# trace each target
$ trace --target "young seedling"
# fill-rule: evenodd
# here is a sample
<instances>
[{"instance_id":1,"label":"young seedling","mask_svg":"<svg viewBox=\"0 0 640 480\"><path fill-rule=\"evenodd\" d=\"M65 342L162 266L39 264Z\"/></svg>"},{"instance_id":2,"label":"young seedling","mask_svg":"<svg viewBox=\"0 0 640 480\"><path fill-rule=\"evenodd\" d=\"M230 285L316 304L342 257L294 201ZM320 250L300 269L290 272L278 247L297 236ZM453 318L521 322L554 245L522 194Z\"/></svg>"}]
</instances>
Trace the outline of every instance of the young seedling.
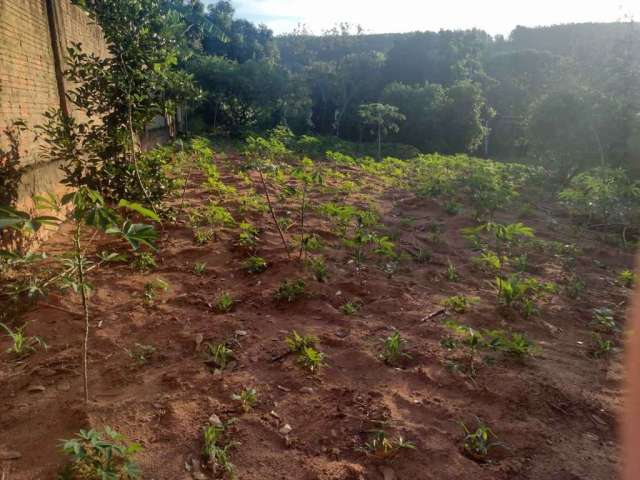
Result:
<instances>
[{"instance_id":1,"label":"young seedling","mask_svg":"<svg viewBox=\"0 0 640 480\"><path fill-rule=\"evenodd\" d=\"M213 240L214 236L213 232L209 229L200 227L197 227L193 229L194 240L199 246L205 245L209 243Z\"/></svg>"},{"instance_id":2,"label":"young seedling","mask_svg":"<svg viewBox=\"0 0 640 480\"><path fill-rule=\"evenodd\" d=\"M329 275L328 273L328 269L324 260L322 257L318 256L318 257L311 258L306 260L307 266L311 271L314 277L318 282L323 283L326 281Z\"/></svg>"},{"instance_id":3,"label":"young seedling","mask_svg":"<svg viewBox=\"0 0 640 480\"><path fill-rule=\"evenodd\" d=\"M126 350L130 358L139 366L143 366L149 362L156 351L156 348L153 346L136 343L132 349Z\"/></svg>"},{"instance_id":4,"label":"young seedling","mask_svg":"<svg viewBox=\"0 0 640 480\"><path fill-rule=\"evenodd\" d=\"M257 396L257 391L253 388L246 388L238 394L233 394L232 399L240 403L240 407L244 413L248 413L254 408L258 401Z\"/></svg>"},{"instance_id":5,"label":"young seedling","mask_svg":"<svg viewBox=\"0 0 640 480\"><path fill-rule=\"evenodd\" d=\"M384 430L377 430L372 432L372 436L371 440L365 443L364 448L365 452L382 459L387 459L396 455L402 450L416 450L415 444L399 436L395 439L390 438Z\"/></svg>"},{"instance_id":6,"label":"young seedling","mask_svg":"<svg viewBox=\"0 0 640 480\"><path fill-rule=\"evenodd\" d=\"M139 466L134 460L134 456L142 450L141 445L134 443L129 443L127 439L106 426L103 433L93 430L81 430L74 439L63 441L63 451L71 457L71 462L66 468L62 478L76 478L85 480L120 479L134 480L142 478Z\"/></svg>"},{"instance_id":7,"label":"young seedling","mask_svg":"<svg viewBox=\"0 0 640 480\"><path fill-rule=\"evenodd\" d=\"M403 359L410 359L412 356L405 352L406 341L401 337L400 333L397 331L383 341L383 351L380 357L389 365L396 365Z\"/></svg>"},{"instance_id":8,"label":"young seedling","mask_svg":"<svg viewBox=\"0 0 640 480\"><path fill-rule=\"evenodd\" d=\"M447 309L455 312L461 314L466 313L470 308L474 304L479 302L479 298L475 297L470 297L458 295L459 296L450 297L443 302L443 306Z\"/></svg>"},{"instance_id":9,"label":"young seedling","mask_svg":"<svg viewBox=\"0 0 640 480\"><path fill-rule=\"evenodd\" d=\"M618 283L626 288L632 288L636 281L636 274L628 269L621 272L618 276Z\"/></svg>"},{"instance_id":10,"label":"young seedling","mask_svg":"<svg viewBox=\"0 0 640 480\"><path fill-rule=\"evenodd\" d=\"M603 338L599 333L593 333L592 338L593 343L592 348L592 354L594 358L599 359L609 355L612 351L614 347L614 342L611 340Z\"/></svg>"},{"instance_id":11,"label":"young seedling","mask_svg":"<svg viewBox=\"0 0 640 480\"><path fill-rule=\"evenodd\" d=\"M354 315L360 311L361 307L361 305L357 302L348 302L344 304L343 304L340 309L343 314L349 316L350 316Z\"/></svg>"},{"instance_id":12,"label":"young seedling","mask_svg":"<svg viewBox=\"0 0 640 480\"><path fill-rule=\"evenodd\" d=\"M223 292L216 301L215 308L216 312L221 313L226 313L230 311L233 307L235 302L231 296L228 292Z\"/></svg>"},{"instance_id":13,"label":"young seedling","mask_svg":"<svg viewBox=\"0 0 640 480\"><path fill-rule=\"evenodd\" d=\"M15 330L11 330L7 325L0 323L0 325L7 333L12 342L11 347L6 351L19 359L22 359L30 355L36 351L38 347L48 348L46 344L40 337L30 337L24 334L24 327L16 328Z\"/></svg>"},{"instance_id":14,"label":"young seedling","mask_svg":"<svg viewBox=\"0 0 640 480\"><path fill-rule=\"evenodd\" d=\"M146 306L153 306L157 298L160 293L169 291L170 286L167 282L159 278L157 278L152 281L145 284L144 289L143 295Z\"/></svg>"},{"instance_id":15,"label":"young seedling","mask_svg":"<svg viewBox=\"0 0 640 480\"><path fill-rule=\"evenodd\" d=\"M157 267L156 259L153 255L149 253L144 252L135 255L134 268L141 272L149 272Z\"/></svg>"},{"instance_id":16,"label":"young seedling","mask_svg":"<svg viewBox=\"0 0 640 480\"><path fill-rule=\"evenodd\" d=\"M450 282L457 282L460 278L459 274L455 265L450 261L448 261L446 276L447 280Z\"/></svg>"},{"instance_id":17,"label":"young seedling","mask_svg":"<svg viewBox=\"0 0 640 480\"><path fill-rule=\"evenodd\" d=\"M245 260L243 264L244 270L252 274L256 274L263 273L268 267L266 260L261 257L253 256Z\"/></svg>"},{"instance_id":18,"label":"young seedling","mask_svg":"<svg viewBox=\"0 0 640 480\"><path fill-rule=\"evenodd\" d=\"M235 478L235 466L231 463L229 451L238 444L232 442L224 444L224 436L227 426L209 425L203 428L203 456L205 460L215 476L222 474L227 475L231 478Z\"/></svg>"},{"instance_id":19,"label":"young seedling","mask_svg":"<svg viewBox=\"0 0 640 480\"><path fill-rule=\"evenodd\" d=\"M238 246L244 248L248 250L254 250L257 246L259 239L259 233L257 229L250 223L245 221L239 224L240 231L236 244Z\"/></svg>"},{"instance_id":20,"label":"young seedling","mask_svg":"<svg viewBox=\"0 0 640 480\"><path fill-rule=\"evenodd\" d=\"M299 352L297 361L300 365L311 373L317 373L320 369L327 364L324 362L325 354L318 351L312 347L306 347L301 351Z\"/></svg>"},{"instance_id":21,"label":"young seedling","mask_svg":"<svg viewBox=\"0 0 640 480\"><path fill-rule=\"evenodd\" d=\"M215 344L207 343L207 350L208 362L212 363L223 371L227 367L229 363L234 357L234 352L225 343Z\"/></svg>"},{"instance_id":22,"label":"young seedling","mask_svg":"<svg viewBox=\"0 0 640 480\"><path fill-rule=\"evenodd\" d=\"M289 336L284 339L286 343L292 353L300 353L306 348L315 347L319 340L315 336L309 335L300 335L295 329Z\"/></svg>"},{"instance_id":23,"label":"young seedling","mask_svg":"<svg viewBox=\"0 0 640 480\"><path fill-rule=\"evenodd\" d=\"M489 427L482 423L480 419L476 419L477 425L475 431L471 431L462 421L460 424L464 431L463 444L463 452L472 459L478 462L485 462L491 450L496 447L503 445L500 443L495 441L497 437Z\"/></svg>"},{"instance_id":24,"label":"young seedling","mask_svg":"<svg viewBox=\"0 0 640 480\"><path fill-rule=\"evenodd\" d=\"M274 299L278 302L294 303L303 297L306 292L306 285L304 281L299 279L293 281L285 280L274 293Z\"/></svg>"},{"instance_id":25,"label":"young seedling","mask_svg":"<svg viewBox=\"0 0 640 480\"><path fill-rule=\"evenodd\" d=\"M196 262L193 267L193 271L195 275L201 276L205 273L207 268L207 264L204 262Z\"/></svg>"},{"instance_id":26,"label":"young seedling","mask_svg":"<svg viewBox=\"0 0 640 480\"><path fill-rule=\"evenodd\" d=\"M612 310L608 308L599 308L594 310L592 324L598 329L605 332L614 332L618 331L618 327L614 317L614 314Z\"/></svg>"},{"instance_id":27,"label":"young seedling","mask_svg":"<svg viewBox=\"0 0 640 480\"><path fill-rule=\"evenodd\" d=\"M584 293L586 289L586 284L583 280L573 274L568 280L565 286L565 291L568 297L575 300L580 298Z\"/></svg>"}]
</instances>

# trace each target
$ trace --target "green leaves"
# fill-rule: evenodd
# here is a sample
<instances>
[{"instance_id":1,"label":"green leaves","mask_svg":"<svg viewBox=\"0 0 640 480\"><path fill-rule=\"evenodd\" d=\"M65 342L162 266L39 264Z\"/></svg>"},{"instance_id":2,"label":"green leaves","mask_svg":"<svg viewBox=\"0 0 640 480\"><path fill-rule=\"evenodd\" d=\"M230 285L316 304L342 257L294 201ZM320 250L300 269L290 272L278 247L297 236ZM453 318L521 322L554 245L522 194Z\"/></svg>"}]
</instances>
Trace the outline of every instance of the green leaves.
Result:
<instances>
[{"instance_id":1,"label":"green leaves","mask_svg":"<svg viewBox=\"0 0 640 480\"><path fill-rule=\"evenodd\" d=\"M161 221L160 217L156 213L151 210L144 207L141 204L132 202L122 199L118 204L118 208L123 208L137 213L141 215L146 218L150 219L157 222Z\"/></svg>"},{"instance_id":2,"label":"green leaves","mask_svg":"<svg viewBox=\"0 0 640 480\"><path fill-rule=\"evenodd\" d=\"M143 245L144 245L154 250L156 249L155 242L157 240L158 236L157 232L153 226L142 224L133 224L127 221L119 228L114 227L107 230L107 234L119 234L129 243L134 250L138 250Z\"/></svg>"},{"instance_id":3,"label":"green leaves","mask_svg":"<svg viewBox=\"0 0 640 480\"><path fill-rule=\"evenodd\" d=\"M19 211L7 206L0 207L0 230L5 229L12 229L18 231L24 231L34 233L38 231L44 226L54 226L60 224L60 219L52 216L32 216L25 212Z\"/></svg>"}]
</instances>

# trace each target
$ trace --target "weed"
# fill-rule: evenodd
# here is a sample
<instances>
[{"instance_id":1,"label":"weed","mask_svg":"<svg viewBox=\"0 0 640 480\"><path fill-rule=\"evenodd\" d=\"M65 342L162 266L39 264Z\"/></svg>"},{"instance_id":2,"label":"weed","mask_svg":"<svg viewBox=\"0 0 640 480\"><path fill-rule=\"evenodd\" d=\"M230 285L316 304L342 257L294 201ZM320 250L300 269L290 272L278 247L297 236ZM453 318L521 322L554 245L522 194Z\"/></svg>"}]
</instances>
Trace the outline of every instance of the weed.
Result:
<instances>
[{"instance_id":1,"label":"weed","mask_svg":"<svg viewBox=\"0 0 640 480\"><path fill-rule=\"evenodd\" d=\"M618 276L618 283L626 288L632 288L636 281L636 274L628 269L621 272Z\"/></svg>"},{"instance_id":2,"label":"weed","mask_svg":"<svg viewBox=\"0 0 640 480\"><path fill-rule=\"evenodd\" d=\"M445 207L445 211L450 215L455 216L461 213L461 212L463 208L461 204L453 200L451 200L446 202Z\"/></svg>"},{"instance_id":3,"label":"weed","mask_svg":"<svg viewBox=\"0 0 640 480\"><path fill-rule=\"evenodd\" d=\"M12 342L12 346L6 352L12 354L19 359L22 359L30 355L36 351L38 347L48 348L46 344L40 337L30 337L24 334L24 327L18 328L12 330L6 325L0 322L0 325L7 333Z\"/></svg>"},{"instance_id":4,"label":"weed","mask_svg":"<svg viewBox=\"0 0 640 480\"><path fill-rule=\"evenodd\" d=\"M443 306L448 309L461 314L467 312L473 304L478 303L479 298L475 297L470 297L459 295L457 296L453 296L448 298L443 302Z\"/></svg>"},{"instance_id":5,"label":"weed","mask_svg":"<svg viewBox=\"0 0 640 480\"><path fill-rule=\"evenodd\" d=\"M145 344L136 343L132 349L126 350L131 359L139 366L143 366L149 362L156 351L156 348L150 345L143 345Z\"/></svg>"},{"instance_id":6,"label":"weed","mask_svg":"<svg viewBox=\"0 0 640 480\"><path fill-rule=\"evenodd\" d=\"M214 238L214 234L211 230L207 228L198 227L193 230L194 240L198 245L204 245L211 242Z\"/></svg>"},{"instance_id":7,"label":"weed","mask_svg":"<svg viewBox=\"0 0 640 480\"><path fill-rule=\"evenodd\" d=\"M480 462L484 462L489 454L491 449L501 445L501 444L495 441L497 437L490 428L481 422L480 419L476 419L477 423L476 429L472 432L465 424L461 422L461 426L464 432L463 445L463 452L472 459Z\"/></svg>"},{"instance_id":8,"label":"weed","mask_svg":"<svg viewBox=\"0 0 640 480\"><path fill-rule=\"evenodd\" d=\"M212 363L222 370L224 370L232 359L234 358L234 354L233 350L228 347L225 343L215 344L207 343L207 350L208 362Z\"/></svg>"},{"instance_id":9,"label":"weed","mask_svg":"<svg viewBox=\"0 0 640 480\"><path fill-rule=\"evenodd\" d=\"M289 336L284 339L286 343L292 353L301 353L305 349L311 347L315 347L318 341L317 337L310 335L300 335L295 329Z\"/></svg>"},{"instance_id":10,"label":"weed","mask_svg":"<svg viewBox=\"0 0 640 480\"><path fill-rule=\"evenodd\" d=\"M81 429L74 439L63 441L63 451L71 457L71 462L68 466L62 478L71 478L85 480L99 480L114 479L133 480L141 478L141 473L139 467L133 458L143 448L135 443L129 443L127 439L106 426L103 433L92 430L86 431Z\"/></svg>"},{"instance_id":11,"label":"weed","mask_svg":"<svg viewBox=\"0 0 640 480\"><path fill-rule=\"evenodd\" d=\"M593 316L592 323L597 329L607 332L614 332L618 330L618 327L614 317L614 314L612 310L608 308L599 308L594 310Z\"/></svg>"},{"instance_id":12,"label":"weed","mask_svg":"<svg viewBox=\"0 0 640 480\"><path fill-rule=\"evenodd\" d=\"M472 262L480 269L487 272L495 274L501 271L502 267L502 261L498 255L493 252L488 250L482 253L477 257L472 258Z\"/></svg>"},{"instance_id":13,"label":"weed","mask_svg":"<svg viewBox=\"0 0 640 480\"><path fill-rule=\"evenodd\" d=\"M534 355L538 350L535 344L527 338L525 334L521 333L512 333L511 335L501 330L495 331L482 331L481 335L483 338L483 344L488 348L495 351L500 351L516 357L521 358Z\"/></svg>"},{"instance_id":14,"label":"weed","mask_svg":"<svg viewBox=\"0 0 640 480\"><path fill-rule=\"evenodd\" d=\"M231 479L235 478L235 467L230 460L230 450L236 446L236 443L228 443L224 444L224 437L226 426L209 425L203 428L203 456L207 463L211 468L214 475L228 475Z\"/></svg>"},{"instance_id":15,"label":"weed","mask_svg":"<svg viewBox=\"0 0 640 480\"><path fill-rule=\"evenodd\" d=\"M306 291L306 285L304 281L299 279L292 281L286 280L285 279L274 293L274 299L279 302L294 303L304 296Z\"/></svg>"},{"instance_id":16,"label":"weed","mask_svg":"<svg viewBox=\"0 0 640 480\"><path fill-rule=\"evenodd\" d=\"M323 257L318 256L313 258L307 259L306 263L308 267L311 271L314 277L318 282L323 283L326 281L329 275L327 267Z\"/></svg>"},{"instance_id":17,"label":"weed","mask_svg":"<svg viewBox=\"0 0 640 480\"><path fill-rule=\"evenodd\" d=\"M154 256L151 254L143 252L135 255L135 259L133 265L136 270L143 272L147 272L152 270L156 268L157 264Z\"/></svg>"},{"instance_id":18,"label":"weed","mask_svg":"<svg viewBox=\"0 0 640 480\"><path fill-rule=\"evenodd\" d=\"M598 359L609 355L612 351L614 347L613 341L608 339L603 338L600 334L596 333L592 333L592 350L591 352L594 358Z\"/></svg>"},{"instance_id":19,"label":"weed","mask_svg":"<svg viewBox=\"0 0 640 480\"><path fill-rule=\"evenodd\" d=\"M372 437L364 446L364 451L380 458L389 458L396 455L399 451L407 449L414 450L416 445L400 436L395 439L390 438L384 430L377 430L372 432Z\"/></svg>"},{"instance_id":20,"label":"weed","mask_svg":"<svg viewBox=\"0 0 640 480\"><path fill-rule=\"evenodd\" d=\"M203 275L206 271L207 267L207 263L203 262L196 262L194 265L193 270L194 274L199 276Z\"/></svg>"},{"instance_id":21,"label":"weed","mask_svg":"<svg viewBox=\"0 0 640 480\"><path fill-rule=\"evenodd\" d=\"M257 403L257 391L253 388L245 388L238 394L233 394L232 399L240 403L241 409L246 413L250 412L254 408Z\"/></svg>"},{"instance_id":22,"label":"weed","mask_svg":"<svg viewBox=\"0 0 640 480\"><path fill-rule=\"evenodd\" d=\"M324 362L325 354L319 351L312 347L305 347L298 354L297 362L305 369L312 373L318 373L319 369L327 364Z\"/></svg>"},{"instance_id":23,"label":"weed","mask_svg":"<svg viewBox=\"0 0 640 480\"><path fill-rule=\"evenodd\" d=\"M246 259L243 263L243 269L249 273L256 274L263 273L268 267L266 260L261 257L253 256Z\"/></svg>"},{"instance_id":24,"label":"weed","mask_svg":"<svg viewBox=\"0 0 640 480\"><path fill-rule=\"evenodd\" d=\"M259 233L257 229L250 223L245 221L246 222L241 222L239 226L240 230L236 244L237 245L243 248L250 249L255 249L258 243L259 239Z\"/></svg>"},{"instance_id":25,"label":"weed","mask_svg":"<svg viewBox=\"0 0 640 480\"><path fill-rule=\"evenodd\" d=\"M349 316L354 315L359 312L360 308L361 310L361 305L357 302L346 302L348 303L343 304L340 309L343 314Z\"/></svg>"},{"instance_id":26,"label":"weed","mask_svg":"<svg viewBox=\"0 0 640 480\"><path fill-rule=\"evenodd\" d=\"M449 260L447 266L446 277L449 282L455 282L459 280L460 278L455 265Z\"/></svg>"},{"instance_id":27,"label":"weed","mask_svg":"<svg viewBox=\"0 0 640 480\"><path fill-rule=\"evenodd\" d=\"M406 341L401 337L400 333L397 331L383 341L383 350L381 357L388 365L396 365L403 359L409 359L412 357L407 353L405 351Z\"/></svg>"},{"instance_id":28,"label":"weed","mask_svg":"<svg viewBox=\"0 0 640 480\"><path fill-rule=\"evenodd\" d=\"M427 264L431 262L433 258L433 252L429 250L423 249L418 249L417 252L413 253L412 254L414 261L419 264Z\"/></svg>"},{"instance_id":29,"label":"weed","mask_svg":"<svg viewBox=\"0 0 640 480\"><path fill-rule=\"evenodd\" d=\"M583 280L573 274L568 280L565 286L565 292L569 298L576 300L580 298L584 293L586 289L586 284Z\"/></svg>"},{"instance_id":30,"label":"weed","mask_svg":"<svg viewBox=\"0 0 640 480\"><path fill-rule=\"evenodd\" d=\"M160 278L157 278L152 281L145 284L144 287L143 296L146 306L152 306L157 298L157 296L162 292L167 292L170 287L168 283Z\"/></svg>"},{"instance_id":31,"label":"weed","mask_svg":"<svg viewBox=\"0 0 640 480\"><path fill-rule=\"evenodd\" d=\"M217 299L214 307L217 313L226 313L230 311L233 307L235 303L231 295L227 292L223 292Z\"/></svg>"}]
</instances>

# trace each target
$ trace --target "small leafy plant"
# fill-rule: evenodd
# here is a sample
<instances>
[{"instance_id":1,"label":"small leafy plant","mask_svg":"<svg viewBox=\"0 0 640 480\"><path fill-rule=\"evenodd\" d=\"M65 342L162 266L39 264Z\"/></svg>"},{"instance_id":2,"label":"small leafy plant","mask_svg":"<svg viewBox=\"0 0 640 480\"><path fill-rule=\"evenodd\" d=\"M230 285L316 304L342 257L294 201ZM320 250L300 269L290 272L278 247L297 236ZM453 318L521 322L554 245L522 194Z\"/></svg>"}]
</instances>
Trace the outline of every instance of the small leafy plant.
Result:
<instances>
[{"instance_id":1,"label":"small leafy plant","mask_svg":"<svg viewBox=\"0 0 640 480\"><path fill-rule=\"evenodd\" d=\"M455 312L460 314L465 313L469 310L471 306L479 301L479 298L475 297L470 297L459 295L447 298L448 299L444 300L443 305L446 309L451 310Z\"/></svg>"},{"instance_id":2,"label":"small leafy plant","mask_svg":"<svg viewBox=\"0 0 640 480\"><path fill-rule=\"evenodd\" d=\"M139 366L142 366L148 363L156 352L156 348L153 346L136 343L133 348L127 350L127 353L132 360Z\"/></svg>"},{"instance_id":3,"label":"small leafy plant","mask_svg":"<svg viewBox=\"0 0 640 480\"><path fill-rule=\"evenodd\" d=\"M326 355L312 347L305 347L298 355L297 361L300 365L311 373L317 373L320 369L322 367L326 365L324 361Z\"/></svg>"},{"instance_id":4,"label":"small leafy plant","mask_svg":"<svg viewBox=\"0 0 640 480\"><path fill-rule=\"evenodd\" d=\"M266 260L261 257L253 256L246 259L243 263L243 267L245 271L252 274L256 274L263 273L268 267Z\"/></svg>"},{"instance_id":5,"label":"small leafy plant","mask_svg":"<svg viewBox=\"0 0 640 480\"><path fill-rule=\"evenodd\" d=\"M360 311L361 307L360 303L356 302L348 302L344 304L343 304L340 309L343 314L349 316L350 316L354 315Z\"/></svg>"},{"instance_id":6,"label":"small leafy plant","mask_svg":"<svg viewBox=\"0 0 640 480\"><path fill-rule=\"evenodd\" d=\"M169 291L170 286L167 282L159 278L157 278L152 281L145 284L143 291L143 296L146 306L152 306L160 293Z\"/></svg>"},{"instance_id":7,"label":"small leafy plant","mask_svg":"<svg viewBox=\"0 0 640 480\"><path fill-rule=\"evenodd\" d=\"M155 258L151 253L143 252L135 255L135 259L133 264L135 269L141 272L147 272L152 270L157 267L157 263Z\"/></svg>"},{"instance_id":8,"label":"small leafy plant","mask_svg":"<svg viewBox=\"0 0 640 480\"><path fill-rule=\"evenodd\" d=\"M618 330L618 327L614 317L614 314L612 310L608 308L599 308L594 310L592 323L594 327L602 331L609 332L614 332Z\"/></svg>"},{"instance_id":9,"label":"small leafy plant","mask_svg":"<svg viewBox=\"0 0 640 480\"><path fill-rule=\"evenodd\" d=\"M450 261L448 261L447 269L446 273L446 277L449 282L457 282L460 278L459 274L455 265Z\"/></svg>"},{"instance_id":10,"label":"small leafy plant","mask_svg":"<svg viewBox=\"0 0 640 480\"><path fill-rule=\"evenodd\" d=\"M204 262L196 262L193 267L193 271L195 275L201 276L205 273L207 268L207 264Z\"/></svg>"},{"instance_id":11,"label":"small leafy plant","mask_svg":"<svg viewBox=\"0 0 640 480\"><path fill-rule=\"evenodd\" d=\"M396 365L403 359L410 359L412 356L405 352L406 341L401 337L400 333L397 331L383 341L383 350L380 357L389 365Z\"/></svg>"},{"instance_id":12,"label":"small leafy plant","mask_svg":"<svg viewBox=\"0 0 640 480\"><path fill-rule=\"evenodd\" d=\"M612 340L604 338L598 333L594 333L592 336L592 354L594 358L599 359L609 355L613 350L614 346L614 342Z\"/></svg>"},{"instance_id":13,"label":"small leafy plant","mask_svg":"<svg viewBox=\"0 0 640 480\"><path fill-rule=\"evenodd\" d=\"M11 347L6 351L19 359L22 359L30 355L36 351L38 347L42 347L46 349L47 347L46 343L39 337L31 337L24 334L24 327L16 328L15 330L11 330L7 325L0 323L0 327L5 330L12 342Z\"/></svg>"},{"instance_id":14,"label":"small leafy plant","mask_svg":"<svg viewBox=\"0 0 640 480\"><path fill-rule=\"evenodd\" d=\"M240 230L236 244L240 247L250 250L256 249L259 239L259 233L257 229L250 223L245 221L246 222L241 222L239 226Z\"/></svg>"},{"instance_id":15,"label":"small leafy plant","mask_svg":"<svg viewBox=\"0 0 640 480\"><path fill-rule=\"evenodd\" d=\"M308 258L306 261L307 266L311 271L314 277L318 282L322 283L326 282L329 275L328 269L326 264L324 260L321 256L317 256L312 258Z\"/></svg>"},{"instance_id":16,"label":"small leafy plant","mask_svg":"<svg viewBox=\"0 0 640 480\"><path fill-rule=\"evenodd\" d=\"M223 292L217 299L214 307L217 313L226 313L230 311L233 307L235 302L229 292Z\"/></svg>"},{"instance_id":17,"label":"small leafy plant","mask_svg":"<svg viewBox=\"0 0 640 480\"><path fill-rule=\"evenodd\" d=\"M289 348L292 353L298 353L302 352L306 348L315 347L318 342L318 340L315 336L311 335L302 335L294 330L289 336L285 338L285 342Z\"/></svg>"},{"instance_id":18,"label":"small leafy plant","mask_svg":"<svg viewBox=\"0 0 640 480\"><path fill-rule=\"evenodd\" d=\"M224 343L215 344L207 343L207 351L208 361L223 370L227 367L230 361L234 358L234 354L233 350Z\"/></svg>"},{"instance_id":19,"label":"small leafy plant","mask_svg":"<svg viewBox=\"0 0 640 480\"><path fill-rule=\"evenodd\" d=\"M233 394L232 399L240 403L241 408L243 412L248 413L254 408L258 401L257 397L257 393L256 389L252 388L245 388L238 394Z\"/></svg>"},{"instance_id":20,"label":"small leafy plant","mask_svg":"<svg viewBox=\"0 0 640 480\"><path fill-rule=\"evenodd\" d=\"M488 426L482 423L480 419L476 419L477 425L476 429L472 432L467 426L467 425L461 422L461 426L464 432L463 443L463 452L472 459L479 462L485 462L491 450L497 446L501 446L502 444L497 442L498 438Z\"/></svg>"},{"instance_id":21,"label":"small leafy plant","mask_svg":"<svg viewBox=\"0 0 640 480\"><path fill-rule=\"evenodd\" d=\"M220 475L227 475L231 478L235 478L235 467L231 461L230 456L230 450L238 444L231 442L225 443L224 438L227 426L209 425L203 428L203 456L205 460L215 476Z\"/></svg>"},{"instance_id":22,"label":"small leafy plant","mask_svg":"<svg viewBox=\"0 0 640 480\"><path fill-rule=\"evenodd\" d=\"M628 269L621 272L618 276L618 283L626 288L632 288L636 282L636 274Z\"/></svg>"},{"instance_id":23,"label":"small leafy plant","mask_svg":"<svg viewBox=\"0 0 640 480\"><path fill-rule=\"evenodd\" d=\"M306 283L301 279L291 281L287 280L283 281L276 291L274 293L274 299L278 302L294 303L303 297L306 292Z\"/></svg>"},{"instance_id":24,"label":"small leafy plant","mask_svg":"<svg viewBox=\"0 0 640 480\"><path fill-rule=\"evenodd\" d=\"M74 439L63 441L63 451L71 457L71 462L67 467L63 478L82 480L101 480L112 479L133 480L141 478L141 472L138 465L134 460L134 456L143 449L138 443L129 443L127 439L110 428L105 426L103 433L93 430L81 430Z\"/></svg>"},{"instance_id":25,"label":"small leafy plant","mask_svg":"<svg viewBox=\"0 0 640 480\"><path fill-rule=\"evenodd\" d=\"M390 438L388 434L383 430L376 430L371 432L372 436L370 440L365 443L363 451L382 459L386 459L394 456L402 450L415 450L415 444L399 436L396 439Z\"/></svg>"}]
</instances>

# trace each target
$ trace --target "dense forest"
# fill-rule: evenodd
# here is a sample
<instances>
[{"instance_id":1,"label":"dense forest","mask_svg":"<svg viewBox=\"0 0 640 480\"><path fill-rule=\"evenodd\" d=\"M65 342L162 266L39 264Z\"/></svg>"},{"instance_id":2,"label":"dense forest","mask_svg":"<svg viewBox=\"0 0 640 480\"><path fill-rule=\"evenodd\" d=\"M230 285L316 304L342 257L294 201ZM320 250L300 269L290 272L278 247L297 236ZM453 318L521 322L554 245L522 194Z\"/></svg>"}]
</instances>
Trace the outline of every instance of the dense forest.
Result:
<instances>
[{"instance_id":1,"label":"dense forest","mask_svg":"<svg viewBox=\"0 0 640 480\"><path fill-rule=\"evenodd\" d=\"M569 25L535 28L517 27L508 38L493 37L479 30L426 32L403 34L365 35L360 29L343 24L319 36L311 36L302 28L290 35L275 37L269 30L235 18L231 2L222 1L205 9L199 1L180 7L188 26L191 55L183 67L192 74L204 92L203 102L195 108L199 115L193 128L225 131L235 134L285 123L298 134L310 132L353 140L371 140L373 136L358 113L360 105L378 103L396 106L407 119L386 140L412 145L424 152L467 152L487 157L536 161L568 177L589 166L636 166L640 153L640 47L640 31L635 23Z\"/></svg>"}]
</instances>

